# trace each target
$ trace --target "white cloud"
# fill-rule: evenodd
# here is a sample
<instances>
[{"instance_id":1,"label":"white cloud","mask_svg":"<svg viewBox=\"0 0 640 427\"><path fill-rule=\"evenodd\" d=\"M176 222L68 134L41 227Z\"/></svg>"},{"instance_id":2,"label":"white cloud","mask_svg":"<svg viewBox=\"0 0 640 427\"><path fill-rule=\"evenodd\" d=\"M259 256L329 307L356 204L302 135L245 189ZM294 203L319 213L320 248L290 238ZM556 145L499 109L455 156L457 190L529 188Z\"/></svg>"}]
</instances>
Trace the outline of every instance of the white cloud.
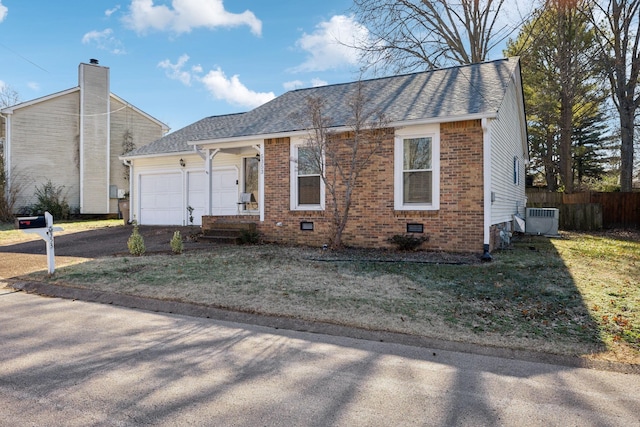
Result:
<instances>
[{"instance_id":1,"label":"white cloud","mask_svg":"<svg viewBox=\"0 0 640 427\"><path fill-rule=\"evenodd\" d=\"M304 33L296 43L297 46L309 54L305 62L289 71L300 72L322 71L356 65L359 60L359 51L354 47L361 46L369 36L368 29L356 21L353 16L335 15L328 21L321 22L311 34Z\"/></svg>"},{"instance_id":2,"label":"white cloud","mask_svg":"<svg viewBox=\"0 0 640 427\"><path fill-rule=\"evenodd\" d=\"M206 75L202 76L203 70L202 66L197 65L187 68L187 63L190 59L188 55L184 54L178 58L178 60L174 65L169 59L159 62L158 67L165 69L167 77L182 82L185 86L190 86L194 81L202 83L209 92L216 98L227 102L234 105L249 108L254 108L267 102L275 98L275 94L271 92L266 93L262 92L256 92L249 89L241 82L238 75L228 78L220 68L209 71Z\"/></svg>"},{"instance_id":3,"label":"white cloud","mask_svg":"<svg viewBox=\"0 0 640 427\"><path fill-rule=\"evenodd\" d=\"M221 99L238 106L253 108L257 107L275 98L275 94L271 92L266 93L262 92L256 92L249 89L241 82L238 75L228 78L220 68L215 69L217 70L212 70L207 74L201 80L210 93L218 99Z\"/></svg>"},{"instance_id":4,"label":"white cloud","mask_svg":"<svg viewBox=\"0 0 640 427\"><path fill-rule=\"evenodd\" d=\"M121 41L113 36L113 30L109 28L102 31L91 31L85 34L82 39L82 44L90 44L94 45L99 49L108 51L114 54L124 54L126 53Z\"/></svg>"},{"instance_id":5,"label":"white cloud","mask_svg":"<svg viewBox=\"0 0 640 427\"><path fill-rule=\"evenodd\" d=\"M2 5L2 1L0 0L0 22L2 22L4 20L8 13L8 9L6 6Z\"/></svg>"},{"instance_id":6,"label":"white cloud","mask_svg":"<svg viewBox=\"0 0 640 427\"><path fill-rule=\"evenodd\" d=\"M304 82L303 82L299 80L295 80L293 81L285 82L283 85L284 89L288 91L294 90L299 88L304 87Z\"/></svg>"},{"instance_id":7,"label":"white cloud","mask_svg":"<svg viewBox=\"0 0 640 427\"><path fill-rule=\"evenodd\" d=\"M183 54L185 55L180 56L176 64L172 64L168 59L161 61L157 66L166 70L166 74L169 78L181 81L181 82L190 87L193 73L202 73L202 67L198 66L192 67L191 71L186 71L182 69L189 60L189 55Z\"/></svg>"},{"instance_id":8,"label":"white cloud","mask_svg":"<svg viewBox=\"0 0 640 427\"><path fill-rule=\"evenodd\" d=\"M231 13L225 10L223 0L171 0L171 8L165 5L154 5L154 0L132 0L128 14L124 17L124 21L127 26L139 33L152 29L163 31L170 30L179 33L190 32L193 28L205 27L211 29L217 27L235 27L245 25L249 26L255 35L261 35L262 23L251 11L247 10L239 14Z\"/></svg>"},{"instance_id":9,"label":"white cloud","mask_svg":"<svg viewBox=\"0 0 640 427\"><path fill-rule=\"evenodd\" d=\"M308 84L300 80L295 80L283 83L283 86L285 90L289 91L305 87L314 87L325 86L329 83L319 78L312 78Z\"/></svg>"},{"instance_id":10,"label":"white cloud","mask_svg":"<svg viewBox=\"0 0 640 427\"><path fill-rule=\"evenodd\" d=\"M111 9L107 9L105 12L105 16L107 17L111 17L111 15L118 11L120 9L120 5L118 5Z\"/></svg>"},{"instance_id":11,"label":"white cloud","mask_svg":"<svg viewBox=\"0 0 640 427\"><path fill-rule=\"evenodd\" d=\"M324 86L328 85L328 82L325 81L318 78L312 78L311 81L313 87L317 87Z\"/></svg>"},{"instance_id":12,"label":"white cloud","mask_svg":"<svg viewBox=\"0 0 640 427\"><path fill-rule=\"evenodd\" d=\"M35 91L39 91L40 89L40 84L36 82L28 82L27 85L31 90Z\"/></svg>"}]
</instances>

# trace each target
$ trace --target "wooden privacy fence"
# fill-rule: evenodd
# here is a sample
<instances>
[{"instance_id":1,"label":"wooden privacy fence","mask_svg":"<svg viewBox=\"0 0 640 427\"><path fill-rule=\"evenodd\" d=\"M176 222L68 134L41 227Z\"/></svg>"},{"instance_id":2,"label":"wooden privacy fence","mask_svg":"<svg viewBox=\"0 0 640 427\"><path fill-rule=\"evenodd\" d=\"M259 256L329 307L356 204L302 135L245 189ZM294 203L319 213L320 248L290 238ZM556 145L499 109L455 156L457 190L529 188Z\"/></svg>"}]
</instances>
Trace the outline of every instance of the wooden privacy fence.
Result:
<instances>
[{"instance_id":1,"label":"wooden privacy fence","mask_svg":"<svg viewBox=\"0 0 640 427\"><path fill-rule=\"evenodd\" d=\"M640 228L640 193L617 193L585 192L569 194L555 193L533 189L527 189L527 207L548 207L560 209L559 228L567 230L577 230L586 231L604 228Z\"/></svg>"}]
</instances>

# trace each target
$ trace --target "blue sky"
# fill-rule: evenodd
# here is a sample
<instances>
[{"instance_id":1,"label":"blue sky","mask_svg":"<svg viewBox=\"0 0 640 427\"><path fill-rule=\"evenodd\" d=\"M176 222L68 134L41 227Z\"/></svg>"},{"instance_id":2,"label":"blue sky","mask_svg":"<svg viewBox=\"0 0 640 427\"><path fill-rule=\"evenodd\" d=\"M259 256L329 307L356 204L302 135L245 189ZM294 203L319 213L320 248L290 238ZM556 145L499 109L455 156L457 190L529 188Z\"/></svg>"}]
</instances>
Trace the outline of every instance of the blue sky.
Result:
<instances>
[{"instance_id":1,"label":"blue sky","mask_svg":"<svg viewBox=\"0 0 640 427\"><path fill-rule=\"evenodd\" d=\"M249 110L291 89L358 80L357 52L337 42L339 40L350 44L368 35L366 28L354 20L349 11L351 0L281 0L276 2L261 0L103 0L77 1L26 0L0 0L0 85L9 85L18 92L22 102L77 86L77 65L94 57L110 69L111 91L177 130L204 117Z\"/></svg>"}]
</instances>

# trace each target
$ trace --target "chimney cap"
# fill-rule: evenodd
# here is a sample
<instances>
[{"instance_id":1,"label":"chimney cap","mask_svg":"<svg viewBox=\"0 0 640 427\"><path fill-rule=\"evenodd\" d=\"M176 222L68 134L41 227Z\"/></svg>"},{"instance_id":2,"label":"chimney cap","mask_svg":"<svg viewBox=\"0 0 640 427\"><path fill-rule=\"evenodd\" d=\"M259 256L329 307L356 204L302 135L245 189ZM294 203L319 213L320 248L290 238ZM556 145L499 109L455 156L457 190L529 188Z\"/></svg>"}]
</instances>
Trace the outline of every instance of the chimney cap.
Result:
<instances>
[{"instance_id":1,"label":"chimney cap","mask_svg":"<svg viewBox=\"0 0 640 427\"><path fill-rule=\"evenodd\" d=\"M89 64L97 65L99 64L99 60L97 59L92 58L92 60L91 58L89 62L91 63Z\"/></svg>"}]
</instances>

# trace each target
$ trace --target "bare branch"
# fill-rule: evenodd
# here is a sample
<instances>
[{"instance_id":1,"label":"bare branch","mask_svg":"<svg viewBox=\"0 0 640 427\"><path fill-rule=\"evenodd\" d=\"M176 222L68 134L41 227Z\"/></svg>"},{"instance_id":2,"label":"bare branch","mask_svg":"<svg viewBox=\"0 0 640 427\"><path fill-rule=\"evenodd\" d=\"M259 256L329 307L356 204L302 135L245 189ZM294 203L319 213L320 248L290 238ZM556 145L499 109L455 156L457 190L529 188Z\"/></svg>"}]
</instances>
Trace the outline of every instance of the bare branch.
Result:
<instances>
[{"instance_id":1,"label":"bare branch","mask_svg":"<svg viewBox=\"0 0 640 427\"><path fill-rule=\"evenodd\" d=\"M505 0L461 0L457 2L446 0L354 0L353 10L360 22L367 26L372 35L372 41L362 49L365 56L374 67L390 68L395 72L403 72L439 68L443 66L481 62L488 59L490 51L512 34L527 18L508 21L504 10Z\"/></svg>"},{"instance_id":2,"label":"bare branch","mask_svg":"<svg viewBox=\"0 0 640 427\"><path fill-rule=\"evenodd\" d=\"M312 153L306 161L311 161L314 169L319 170L328 200L327 207L331 213L333 221L333 234L331 240L331 247L336 248L342 247L342 234L348 221L354 193L362 174L370 165L374 157L379 153L382 143L389 138L388 122L378 111L368 107L371 103L362 89L362 84L358 83L351 94L344 100L351 116L344 125L345 131L337 132L329 128L330 118L326 112L326 103L323 99L311 97L307 98L306 109L300 119L307 123L308 134L306 140L307 146Z\"/></svg>"}]
</instances>

